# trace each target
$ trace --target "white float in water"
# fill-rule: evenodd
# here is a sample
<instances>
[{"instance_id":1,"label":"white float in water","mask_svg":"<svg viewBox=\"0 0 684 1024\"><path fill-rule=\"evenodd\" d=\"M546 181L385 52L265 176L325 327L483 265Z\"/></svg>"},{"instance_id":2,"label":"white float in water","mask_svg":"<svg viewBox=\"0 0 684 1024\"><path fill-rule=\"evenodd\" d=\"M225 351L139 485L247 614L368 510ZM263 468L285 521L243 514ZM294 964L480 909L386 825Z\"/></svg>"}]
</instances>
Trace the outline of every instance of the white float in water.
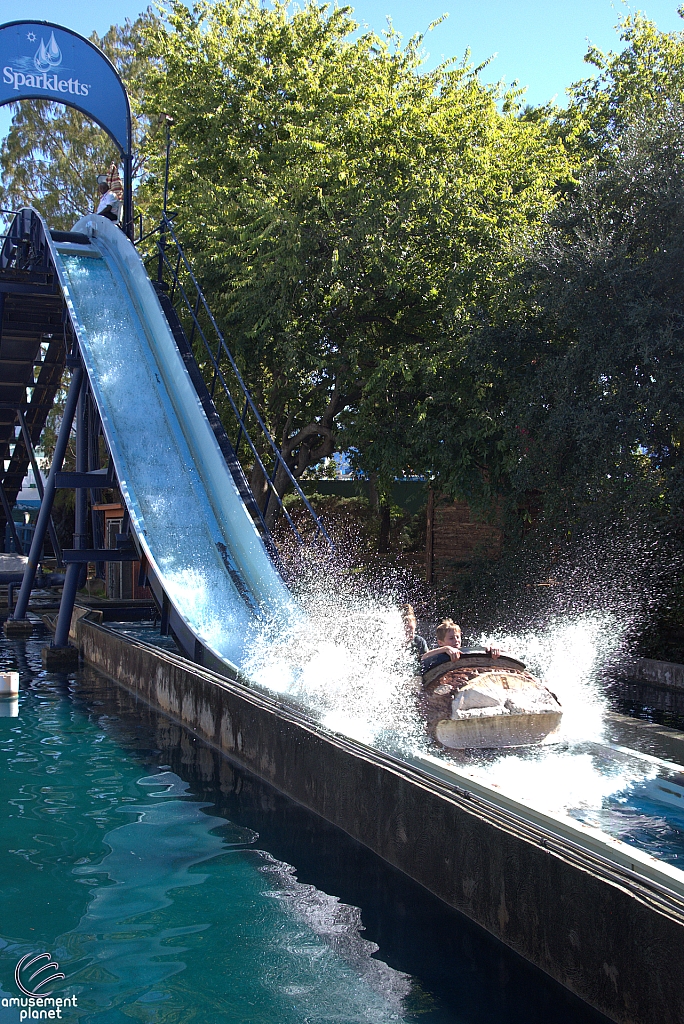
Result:
<instances>
[{"instance_id":1,"label":"white float in water","mask_svg":"<svg viewBox=\"0 0 684 1024\"><path fill-rule=\"evenodd\" d=\"M14 699L18 698L19 690L19 673L14 670L9 672L0 672L0 699Z\"/></svg>"}]
</instances>

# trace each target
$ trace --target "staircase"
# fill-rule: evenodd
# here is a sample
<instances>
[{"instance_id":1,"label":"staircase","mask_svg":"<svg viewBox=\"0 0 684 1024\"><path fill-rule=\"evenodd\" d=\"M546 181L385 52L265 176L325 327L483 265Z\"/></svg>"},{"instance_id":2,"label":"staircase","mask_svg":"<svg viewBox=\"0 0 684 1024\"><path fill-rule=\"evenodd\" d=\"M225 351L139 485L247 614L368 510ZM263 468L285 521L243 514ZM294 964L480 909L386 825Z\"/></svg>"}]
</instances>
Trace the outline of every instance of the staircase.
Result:
<instances>
[{"instance_id":1,"label":"staircase","mask_svg":"<svg viewBox=\"0 0 684 1024\"><path fill-rule=\"evenodd\" d=\"M23 413L32 445L37 445L60 384L65 364L65 313L61 291L55 287L54 271L49 261L44 238L37 229L38 219L20 215L14 221L0 251L0 481L9 507L13 507L29 466L29 455L22 437L17 438L18 410ZM3 502L0 506L0 538L4 536L7 516Z\"/></svg>"}]
</instances>

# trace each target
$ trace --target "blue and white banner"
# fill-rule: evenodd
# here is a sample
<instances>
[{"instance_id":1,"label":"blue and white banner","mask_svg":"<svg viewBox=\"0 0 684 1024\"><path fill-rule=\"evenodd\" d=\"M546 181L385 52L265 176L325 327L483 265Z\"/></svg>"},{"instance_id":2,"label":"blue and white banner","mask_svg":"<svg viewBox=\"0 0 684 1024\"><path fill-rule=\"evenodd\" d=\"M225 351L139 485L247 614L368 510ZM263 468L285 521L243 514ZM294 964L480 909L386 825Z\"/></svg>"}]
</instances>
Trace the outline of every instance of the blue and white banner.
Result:
<instances>
[{"instance_id":1,"label":"blue and white banner","mask_svg":"<svg viewBox=\"0 0 684 1024\"><path fill-rule=\"evenodd\" d=\"M90 42L72 31L50 23L26 21L0 25L0 105L17 100L43 98L73 106L92 118L105 129L119 147L125 157L131 153L130 110L126 91L114 67L105 55Z\"/></svg>"}]
</instances>

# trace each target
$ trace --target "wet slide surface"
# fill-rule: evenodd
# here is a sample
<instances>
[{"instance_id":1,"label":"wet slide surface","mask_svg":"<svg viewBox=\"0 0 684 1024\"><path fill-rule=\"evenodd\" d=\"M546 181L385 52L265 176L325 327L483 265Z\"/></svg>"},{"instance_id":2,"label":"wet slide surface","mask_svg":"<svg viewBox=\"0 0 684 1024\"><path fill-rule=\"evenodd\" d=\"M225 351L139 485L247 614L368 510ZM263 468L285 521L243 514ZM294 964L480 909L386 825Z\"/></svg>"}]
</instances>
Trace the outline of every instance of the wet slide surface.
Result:
<instances>
[{"instance_id":1,"label":"wet slide surface","mask_svg":"<svg viewBox=\"0 0 684 1024\"><path fill-rule=\"evenodd\" d=\"M90 235L91 245L55 244L55 260L121 488L139 545L162 584L167 597L195 636L221 659L239 668L254 624L268 617L289 620L296 612L291 598L245 508L204 413L146 271L132 243L110 222L94 215L82 219L73 230Z\"/></svg>"}]
</instances>

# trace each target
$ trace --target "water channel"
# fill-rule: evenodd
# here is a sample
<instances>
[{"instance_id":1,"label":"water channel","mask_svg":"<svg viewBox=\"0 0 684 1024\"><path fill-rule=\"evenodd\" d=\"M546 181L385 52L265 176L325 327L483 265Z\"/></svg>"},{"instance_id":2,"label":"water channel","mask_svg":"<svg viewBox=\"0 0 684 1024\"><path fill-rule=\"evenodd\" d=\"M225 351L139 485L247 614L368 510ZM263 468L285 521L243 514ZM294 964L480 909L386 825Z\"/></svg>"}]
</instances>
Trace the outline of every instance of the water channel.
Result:
<instances>
[{"instance_id":1,"label":"water channel","mask_svg":"<svg viewBox=\"0 0 684 1024\"><path fill-rule=\"evenodd\" d=\"M443 749L428 739L406 682L415 670L402 648L402 626L395 601L371 596L336 593L319 583L297 594L307 614L290 633L262 630L244 667L247 675L268 691L295 702L328 728L400 757L433 759L530 807L587 824L676 867L684 861L684 809L653 801L654 780L671 769L682 785L682 762L645 755L638 747L626 748L612 721L604 673L619 640L620 626L610 615L590 613L550 620L545 627L516 634L477 637L479 643L493 642L522 660L558 697L564 710L560 735L550 744L506 750L460 753Z\"/></svg>"},{"instance_id":2,"label":"water channel","mask_svg":"<svg viewBox=\"0 0 684 1024\"><path fill-rule=\"evenodd\" d=\"M0 718L0 746L3 825L0 931L0 1023L19 1021L19 1009L2 1003L18 995L13 972L24 955L49 952L66 977L52 986L55 995L77 996L77 1006L61 1010L64 1019L101 1024L123 1024L127 1021L277 1024L419 1021L430 1024L597 1024L603 1019L486 934L333 827L244 772L123 689L89 669L67 675L42 671L39 658L44 636L25 641L0 640L0 668L21 671L19 715Z\"/></svg>"}]
</instances>

